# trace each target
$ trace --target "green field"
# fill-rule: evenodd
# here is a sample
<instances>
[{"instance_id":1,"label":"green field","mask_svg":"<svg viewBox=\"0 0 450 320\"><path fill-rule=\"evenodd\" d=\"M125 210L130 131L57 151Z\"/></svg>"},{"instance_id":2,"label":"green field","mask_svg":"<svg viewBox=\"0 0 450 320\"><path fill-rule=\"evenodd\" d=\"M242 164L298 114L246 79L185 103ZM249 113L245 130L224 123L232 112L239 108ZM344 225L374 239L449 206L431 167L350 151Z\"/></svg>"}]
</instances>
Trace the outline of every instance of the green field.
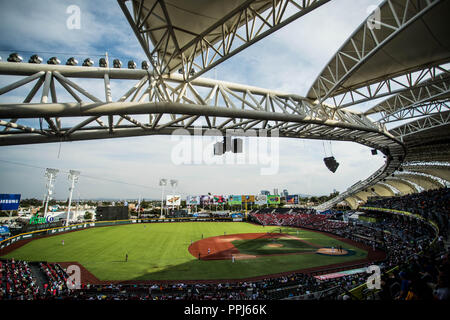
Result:
<instances>
[{"instance_id":1,"label":"green field","mask_svg":"<svg viewBox=\"0 0 450 320\"><path fill-rule=\"evenodd\" d=\"M296 270L366 258L367 252L316 232L301 230L297 233L297 229L282 228L283 233L289 234L320 246L327 247L341 245L356 252L353 256L329 256L314 254L275 256L265 256L254 259L234 261L226 260L198 260L189 253L188 248L192 241L215 236L245 233L265 233L271 231L279 231L280 227L263 227L247 223L233 222L177 222L173 223L133 224L93 228L34 240L2 257L33 261L66 262L76 260L101 280L196 280L219 279L238 279ZM128 262L124 261L128 253Z\"/></svg>"}]
</instances>

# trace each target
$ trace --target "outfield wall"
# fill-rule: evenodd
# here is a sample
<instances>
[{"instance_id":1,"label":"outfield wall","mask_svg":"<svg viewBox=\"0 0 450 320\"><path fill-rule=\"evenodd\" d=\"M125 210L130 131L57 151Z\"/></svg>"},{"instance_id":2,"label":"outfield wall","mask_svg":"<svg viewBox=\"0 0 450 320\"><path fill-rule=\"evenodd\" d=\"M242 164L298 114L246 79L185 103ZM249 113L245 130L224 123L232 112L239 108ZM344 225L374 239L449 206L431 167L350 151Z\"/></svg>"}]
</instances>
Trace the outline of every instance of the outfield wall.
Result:
<instances>
[{"instance_id":1,"label":"outfield wall","mask_svg":"<svg viewBox=\"0 0 450 320\"><path fill-rule=\"evenodd\" d=\"M58 227L41 229L16 235L4 240L0 241L0 252L9 246L22 240L29 240L45 236L55 235L61 233L81 230L94 227L110 226L139 223L158 223L181 222L207 222L205 221L214 222L242 222L242 219L223 217L196 217L192 218L186 217L181 218L141 218L122 220L103 221L93 222L89 222L72 225L65 227Z\"/></svg>"}]
</instances>

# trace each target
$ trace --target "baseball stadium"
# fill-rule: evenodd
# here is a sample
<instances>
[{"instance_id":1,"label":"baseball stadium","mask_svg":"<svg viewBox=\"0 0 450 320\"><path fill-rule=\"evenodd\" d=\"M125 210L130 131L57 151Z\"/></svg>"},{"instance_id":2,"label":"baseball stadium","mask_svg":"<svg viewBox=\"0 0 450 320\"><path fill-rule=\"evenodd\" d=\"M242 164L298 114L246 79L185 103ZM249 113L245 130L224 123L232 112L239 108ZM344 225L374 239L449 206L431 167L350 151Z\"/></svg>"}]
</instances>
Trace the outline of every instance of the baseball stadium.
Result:
<instances>
[{"instance_id":1,"label":"baseball stadium","mask_svg":"<svg viewBox=\"0 0 450 320\"><path fill-rule=\"evenodd\" d=\"M204 74L225 62L265 38L276 37L278 30L309 19L311 31L316 25L314 15L341 0L298 1L294 0L203 1L187 0L117 0L114 5L147 58L139 67L132 59L125 68L117 58L110 67L108 55L99 57L98 64L88 57L80 66L73 56L61 64L54 49L46 63L35 53L26 62L16 51L0 62L0 148L51 143L60 146L74 141L161 136L182 132L187 136L199 128L202 133L213 129L217 140L210 152L216 157L242 153L246 136L268 139L275 137L356 143L369 149L369 158L381 153L383 165L367 177L325 199L301 202L301 196L281 193L221 195L213 176L209 179L212 193L195 195L190 189L183 195L167 191L177 186L177 180L160 179L161 199L153 201L152 211L145 211L140 201L95 205L92 216L80 218L73 208L75 184L84 177L79 171L69 170L70 195L62 212L52 212L49 204L58 170L46 168L47 193L38 210L26 216L10 216L24 209L20 194L0 194L0 212L9 212L9 225L1 226L0 257L0 300L204 300L327 300L340 301L449 300L449 283L450 143L449 111L450 21L445 13L450 11L450 0L380 0L341 45L315 79L303 79L309 83L308 92L289 93L205 77ZM323 159L326 168L334 174L340 164L331 156ZM84 80L100 82L100 86L82 86ZM2 190L7 190L11 181L1 178ZM116 102L110 91L122 89ZM24 95L13 93L25 86Z\"/></svg>"}]
</instances>

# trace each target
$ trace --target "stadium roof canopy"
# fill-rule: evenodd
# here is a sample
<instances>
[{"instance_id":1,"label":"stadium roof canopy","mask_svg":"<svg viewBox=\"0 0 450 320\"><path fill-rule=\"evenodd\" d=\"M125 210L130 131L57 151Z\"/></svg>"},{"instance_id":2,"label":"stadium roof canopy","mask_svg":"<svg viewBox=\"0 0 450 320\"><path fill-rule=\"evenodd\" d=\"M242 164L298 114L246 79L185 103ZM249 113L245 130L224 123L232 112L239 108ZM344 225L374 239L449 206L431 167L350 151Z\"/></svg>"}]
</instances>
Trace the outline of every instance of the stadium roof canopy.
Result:
<instances>
[{"instance_id":1,"label":"stadium roof canopy","mask_svg":"<svg viewBox=\"0 0 450 320\"><path fill-rule=\"evenodd\" d=\"M330 0L313 0L309 1L297 0L172 0L134 0L130 1L118 0L119 4L133 29L145 52L157 71L164 73L181 72L188 78L193 78L197 77L213 67L282 27L324 4Z\"/></svg>"},{"instance_id":2,"label":"stadium roof canopy","mask_svg":"<svg viewBox=\"0 0 450 320\"><path fill-rule=\"evenodd\" d=\"M0 134L0 143L9 144L67 141L158 134L170 134L178 127L191 129L199 123L222 130L231 129L279 129L285 137L354 141L377 149L385 154L386 164L364 181L357 182L337 197L319 207L325 209L346 199L354 205L370 196L401 194L448 184L450 113L449 107L450 87L450 19L446 16L450 9L450 0L385 0L361 24L329 60L306 93L298 92L286 94L267 89L203 78L201 75L258 41L314 10L321 10L330 0L118 0L117 1L152 66L148 70L104 68L0 62L0 73L4 75L21 75L25 78L0 89L0 95L28 83L37 82L23 103L3 104L0 110L3 114L0 125L6 127ZM69 79L74 77L96 78L104 81L106 101L101 100ZM140 81L116 102L112 102L110 80L119 78ZM69 104L58 101L54 86L55 78L77 102ZM32 127L16 122L23 118L44 119L49 127ZM81 122L68 128L61 127L61 117L88 117ZM31 99L42 86L41 103L30 105ZM148 123L134 115L149 115ZM87 109L84 96L93 101ZM99 117L107 117L107 125ZM130 122L127 126L121 124L122 120ZM114 124L114 116L121 118Z\"/></svg>"},{"instance_id":3,"label":"stadium roof canopy","mask_svg":"<svg viewBox=\"0 0 450 320\"><path fill-rule=\"evenodd\" d=\"M450 21L443 12L450 12L450 1L408 1L390 0L384 2L358 27L333 56L314 81L306 96L311 99L344 109L360 108L366 106L363 113L378 123L390 128L390 132L405 144L407 152L401 169L388 177L362 190L353 190L349 188L344 194L328 203L324 207L332 205L345 198L353 207L360 201L365 201L368 196L384 196L408 193L448 185L450 156L450 112L449 108L450 88ZM419 174L427 174L427 177L411 174L403 174L404 169ZM390 185L391 190L386 192Z\"/></svg>"}]
</instances>

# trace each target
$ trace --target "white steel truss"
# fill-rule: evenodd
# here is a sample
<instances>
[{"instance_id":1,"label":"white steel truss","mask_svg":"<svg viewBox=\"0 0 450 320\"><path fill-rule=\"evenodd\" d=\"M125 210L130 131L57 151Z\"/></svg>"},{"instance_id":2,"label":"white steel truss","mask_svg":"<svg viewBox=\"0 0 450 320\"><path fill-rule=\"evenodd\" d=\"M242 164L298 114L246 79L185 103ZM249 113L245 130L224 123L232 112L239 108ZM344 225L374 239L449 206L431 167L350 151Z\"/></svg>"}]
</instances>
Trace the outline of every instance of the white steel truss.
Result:
<instances>
[{"instance_id":1,"label":"white steel truss","mask_svg":"<svg viewBox=\"0 0 450 320\"><path fill-rule=\"evenodd\" d=\"M447 111L438 113L413 121L412 121L397 127L390 130L391 133L403 141L405 137L425 131L432 128L442 127L446 126L450 124L450 111Z\"/></svg>"},{"instance_id":2,"label":"white steel truss","mask_svg":"<svg viewBox=\"0 0 450 320\"><path fill-rule=\"evenodd\" d=\"M394 145L398 143L383 126L375 124L362 114L345 110L340 110L324 105L316 105L302 97L266 89L215 80L200 78L185 83L180 75L156 79L146 70L97 68L21 63L0 62L0 74L22 76L23 78L0 89L0 96L28 84L34 84L23 102L13 103L4 103L0 105L0 124L6 128L0 133L2 144L48 142L77 140L77 134L84 139L93 138L102 138L152 134L169 134L177 128L191 129L197 125L222 131L231 130L278 130L282 136L314 139L349 140L357 142L385 151L387 146L393 141ZM100 98L75 82L74 78L88 78L97 79L103 83L105 96ZM116 79L127 80L135 80L117 101L112 101L111 82ZM69 127L62 127L62 118L85 117L83 121L73 124ZM42 120L38 126L24 125L17 121L22 118ZM72 98L76 102L62 102L58 95L61 91ZM146 121L136 119L135 115L146 115ZM29 103L35 96L40 98L39 103Z\"/></svg>"},{"instance_id":3,"label":"white steel truss","mask_svg":"<svg viewBox=\"0 0 450 320\"><path fill-rule=\"evenodd\" d=\"M132 14L126 4L128 0L118 0L119 5L132 28L154 69L158 75L180 72L183 76L184 80L196 78L237 53L293 21L324 4L330 0L247 0L206 29L197 34L178 25L174 25L167 8L168 4L165 0L132 0ZM180 43L181 34L190 39L186 44ZM161 36L157 39L151 35L157 31ZM149 26L149 20L155 25Z\"/></svg>"},{"instance_id":4,"label":"white steel truss","mask_svg":"<svg viewBox=\"0 0 450 320\"><path fill-rule=\"evenodd\" d=\"M414 73L419 72L418 79L423 78L426 74L434 75L441 64L448 62L447 58L443 61L437 61L431 62L427 65L416 65L410 69L388 75L381 78L367 79L362 83L349 87L344 85L345 81L351 77L358 69L378 52L388 43L408 27L441 2L440 0L428 1L402 1L386 0L380 7L382 13L378 22L378 28L371 27L373 16L369 17L337 52L312 85L307 96L320 102L326 102L340 108L347 107L359 103L396 93L400 90L413 88L416 81L412 81Z\"/></svg>"}]
</instances>

